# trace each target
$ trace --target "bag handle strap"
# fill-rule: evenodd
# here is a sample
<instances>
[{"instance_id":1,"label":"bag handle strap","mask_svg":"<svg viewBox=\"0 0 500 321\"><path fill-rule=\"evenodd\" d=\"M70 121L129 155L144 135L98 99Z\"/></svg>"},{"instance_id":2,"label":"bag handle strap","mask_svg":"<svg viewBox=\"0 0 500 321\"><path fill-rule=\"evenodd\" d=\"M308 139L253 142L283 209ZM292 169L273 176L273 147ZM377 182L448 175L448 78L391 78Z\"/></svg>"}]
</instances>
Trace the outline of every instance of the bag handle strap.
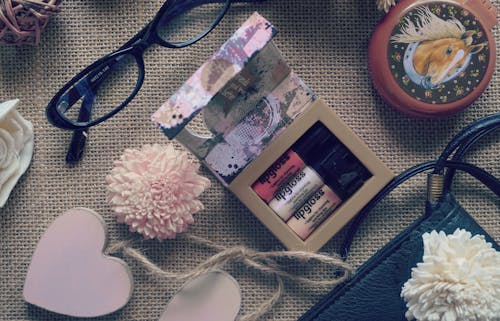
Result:
<instances>
[{"instance_id":1,"label":"bag handle strap","mask_svg":"<svg viewBox=\"0 0 500 321\"><path fill-rule=\"evenodd\" d=\"M496 114L479 119L466 127L455 136L445 149L437 161L432 161L417 165L405 171L396 177L373 198L360 212L356 217L348 231L347 236L341 248L341 254L343 258L346 258L355 235L361 224L371 210L386 196L397 187L414 176L427 170L434 169L432 174L437 175L443 175L444 168L449 168L444 178L443 187L441 195L447 194L450 190L453 177L457 169L467 172L478 179L500 197L500 181L492 175L485 171L473 165L460 162L468 151L482 138L500 128L500 112ZM451 161L446 160L456 151L454 156Z\"/></svg>"},{"instance_id":2,"label":"bag handle strap","mask_svg":"<svg viewBox=\"0 0 500 321\"><path fill-rule=\"evenodd\" d=\"M454 152L462 147L461 157L480 139L491 130L493 131L496 129L500 128L500 113L495 113L495 114L484 117L470 124L461 130L448 144L438 159L433 172L435 174L443 174L445 163ZM460 160L459 158L454 160Z\"/></svg>"},{"instance_id":3,"label":"bag handle strap","mask_svg":"<svg viewBox=\"0 0 500 321\"><path fill-rule=\"evenodd\" d=\"M484 137L500 129L500 126L496 126L482 131L480 132L458 148L454 155L452 159L454 161L461 161L465 155L470 149L472 147L480 140ZM450 168L446 173L444 180L443 188L444 194L448 193L451 189L452 181L456 170Z\"/></svg>"}]
</instances>

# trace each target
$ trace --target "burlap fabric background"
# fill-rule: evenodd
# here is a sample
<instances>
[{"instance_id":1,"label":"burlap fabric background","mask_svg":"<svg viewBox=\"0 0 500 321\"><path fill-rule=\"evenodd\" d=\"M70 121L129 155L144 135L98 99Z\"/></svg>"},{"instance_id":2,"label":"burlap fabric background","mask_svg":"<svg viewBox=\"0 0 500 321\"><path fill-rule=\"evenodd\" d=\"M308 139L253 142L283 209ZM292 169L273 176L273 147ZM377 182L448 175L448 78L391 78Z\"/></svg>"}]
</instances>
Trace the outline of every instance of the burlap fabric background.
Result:
<instances>
[{"instance_id":1,"label":"burlap fabric background","mask_svg":"<svg viewBox=\"0 0 500 321\"><path fill-rule=\"evenodd\" d=\"M147 72L145 84L139 94L129 106L115 117L91 130L85 158L77 166L69 166L63 161L71 133L53 127L47 123L44 112L47 102L62 85L85 66L121 45L154 16L163 1L116 0L110 1L89 0L85 1L65 0L58 15L53 18L43 35L41 46L34 48L0 48L0 100L21 98L20 112L35 126L35 151L32 165L16 187L7 204L0 212L0 320L72 320L30 306L22 300L22 287L30 258L39 238L48 225L65 210L77 206L89 207L102 214L108 224L110 243L134 237L124 226L116 223L105 200L105 177L125 148L137 148L147 143L167 143L167 139L150 123L150 116L216 48L256 9L280 30L275 42L296 72L357 132L384 162L396 173L418 163L435 157L454 134L468 122L500 109L500 77L497 72L489 88L475 104L460 114L443 120L420 120L404 116L386 106L373 90L367 71L367 42L373 29L381 18L372 0L349 1L345 0L269 0L263 3L234 5L219 27L200 43L187 49L175 50L156 47L148 51L145 57ZM201 198L207 208L198 214L190 232L229 245L244 245L261 250L281 249L279 242L227 191L203 167L201 172L212 180L212 186ZM379 206L364 224L355 242L350 260L356 267L422 213L425 178L420 177L397 191ZM169 300L181 284L175 281L158 280L148 275L137 265L130 261L135 280L135 291L129 304L117 313L95 320L157 320ZM462 174L455 185L459 200L496 239L500 241L499 200L484 188ZM214 253L182 240L160 242L148 241L141 245L146 255L165 269L179 271L191 268ZM267 320L294 320L321 298L327 290L301 287L287 283L287 294L273 312L267 315ZM241 283L243 294L243 312L252 310L275 289L274 280L237 265L227 268ZM470 161L500 175L498 136L486 141L469 156ZM331 276L331 269L315 265L290 264L291 270L323 278ZM342 232L322 249L326 252L336 252L343 237Z\"/></svg>"}]
</instances>

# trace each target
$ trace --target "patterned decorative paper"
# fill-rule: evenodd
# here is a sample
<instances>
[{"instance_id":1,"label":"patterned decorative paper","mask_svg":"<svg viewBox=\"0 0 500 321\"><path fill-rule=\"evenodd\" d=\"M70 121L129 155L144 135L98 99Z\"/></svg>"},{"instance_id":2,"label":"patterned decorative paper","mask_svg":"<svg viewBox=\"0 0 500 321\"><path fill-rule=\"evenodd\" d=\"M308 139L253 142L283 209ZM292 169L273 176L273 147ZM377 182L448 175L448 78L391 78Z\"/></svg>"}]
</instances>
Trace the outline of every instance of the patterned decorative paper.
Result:
<instances>
[{"instance_id":1,"label":"patterned decorative paper","mask_svg":"<svg viewBox=\"0 0 500 321\"><path fill-rule=\"evenodd\" d=\"M174 138L181 129L222 89L224 85L241 71L247 62L265 46L278 31L265 19L257 13L254 13L233 35L229 40L182 85L180 89L153 114L152 119L164 132L169 139Z\"/></svg>"}]
</instances>

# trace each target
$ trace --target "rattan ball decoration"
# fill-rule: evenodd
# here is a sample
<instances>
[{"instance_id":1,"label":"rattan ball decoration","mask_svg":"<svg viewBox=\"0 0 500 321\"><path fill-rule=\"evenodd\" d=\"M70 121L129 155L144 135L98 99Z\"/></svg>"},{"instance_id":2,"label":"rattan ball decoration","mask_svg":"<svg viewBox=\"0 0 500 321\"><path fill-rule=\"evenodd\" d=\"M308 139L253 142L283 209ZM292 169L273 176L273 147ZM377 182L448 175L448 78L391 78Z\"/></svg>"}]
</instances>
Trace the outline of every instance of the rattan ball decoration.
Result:
<instances>
[{"instance_id":1,"label":"rattan ball decoration","mask_svg":"<svg viewBox=\"0 0 500 321\"><path fill-rule=\"evenodd\" d=\"M0 44L17 45L39 45L41 32L43 31L52 15L57 12L61 0L0 0Z\"/></svg>"}]
</instances>

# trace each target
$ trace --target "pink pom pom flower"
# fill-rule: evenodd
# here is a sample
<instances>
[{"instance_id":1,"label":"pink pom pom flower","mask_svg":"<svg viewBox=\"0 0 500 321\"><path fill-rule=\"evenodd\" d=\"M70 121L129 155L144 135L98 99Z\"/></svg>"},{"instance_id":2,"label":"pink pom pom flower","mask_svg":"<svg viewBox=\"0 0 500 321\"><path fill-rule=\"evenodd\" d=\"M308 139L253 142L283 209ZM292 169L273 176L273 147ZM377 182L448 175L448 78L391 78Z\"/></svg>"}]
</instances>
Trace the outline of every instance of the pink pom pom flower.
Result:
<instances>
[{"instance_id":1,"label":"pink pom pom flower","mask_svg":"<svg viewBox=\"0 0 500 321\"><path fill-rule=\"evenodd\" d=\"M143 235L145 239L156 239L161 240L175 238L176 234L187 231L188 225L194 223L193 214L203 209L203 205L198 199L201 193L210 185L210 181L205 177L198 175L199 166L189 162L187 153L175 150L172 145L165 146L155 145L145 145L141 150L127 149L118 161L115 161L113 170L106 178L108 194L108 201L119 222L129 224L131 232L137 232Z\"/></svg>"}]
</instances>

